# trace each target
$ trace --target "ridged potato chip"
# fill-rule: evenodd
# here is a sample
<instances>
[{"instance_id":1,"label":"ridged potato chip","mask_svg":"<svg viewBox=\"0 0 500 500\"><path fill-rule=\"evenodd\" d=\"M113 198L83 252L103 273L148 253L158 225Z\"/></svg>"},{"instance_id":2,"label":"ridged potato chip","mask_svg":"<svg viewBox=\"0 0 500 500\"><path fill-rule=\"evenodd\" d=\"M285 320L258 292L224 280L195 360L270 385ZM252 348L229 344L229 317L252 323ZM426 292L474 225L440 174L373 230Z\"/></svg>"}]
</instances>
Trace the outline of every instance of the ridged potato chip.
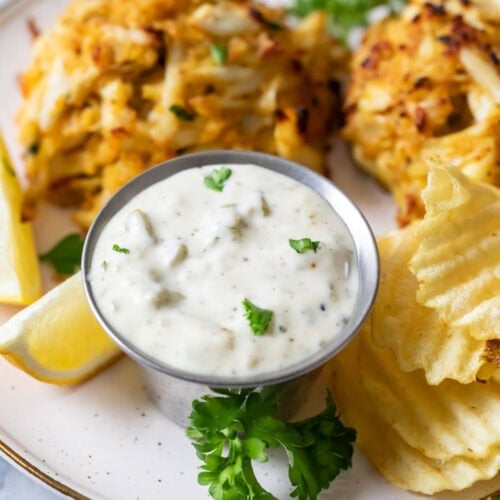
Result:
<instances>
[{"instance_id":1,"label":"ridged potato chip","mask_svg":"<svg viewBox=\"0 0 500 500\"><path fill-rule=\"evenodd\" d=\"M402 372L390 350L376 347L368 337L360 340L359 358L362 369L361 381L364 391L374 407L377 414L383 421L392 426L405 442L431 459L448 460L458 457L477 459L485 459L500 447L500 385L493 383L478 383L462 384L452 380L445 380L440 385L428 385L421 369L411 372Z\"/></svg>"},{"instance_id":2,"label":"ridged potato chip","mask_svg":"<svg viewBox=\"0 0 500 500\"><path fill-rule=\"evenodd\" d=\"M446 489L459 491L477 481L495 476L500 467L500 385L492 382L480 383L475 379L500 381L500 339L498 334L500 314L500 191L472 184L457 169L433 165L423 197L427 212L423 220L380 239L381 278L379 291L371 317L356 340L332 360L334 375L333 388L338 406L345 421L358 431L358 445L372 463L391 481L400 487L428 494Z\"/></svg>"},{"instance_id":3,"label":"ridged potato chip","mask_svg":"<svg viewBox=\"0 0 500 500\"><path fill-rule=\"evenodd\" d=\"M357 432L357 445L375 467L394 484L402 488L430 495L441 490L461 490L479 480L493 477L500 467L500 448L491 450L489 455L482 459L475 460L471 458L457 457L447 460L438 460L429 458L405 442L394 428L383 420L379 414L379 405L374 405L360 381L365 374L365 369L360 359L360 352L370 340L368 325L363 332L346 348L332 360L334 374L332 388L342 419L346 424L355 428ZM431 420L428 425L433 425Z\"/></svg>"},{"instance_id":4,"label":"ridged potato chip","mask_svg":"<svg viewBox=\"0 0 500 500\"><path fill-rule=\"evenodd\" d=\"M427 210L422 222L415 227L414 236L420 243L410 262L410 268L419 282L417 299L422 305L434 308L442 319L454 326L470 327L471 334L478 339L500 338L500 189L492 186L477 184L470 181L459 171L451 167L435 166L430 171L427 188L421 193Z\"/></svg>"},{"instance_id":5,"label":"ridged potato chip","mask_svg":"<svg viewBox=\"0 0 500 500\"><path fill-rule=\"evenodd\" d=\"M381 263L381 277L379 290L372 314L372 333L375 343L381 347L388 347L392 349L402 370L411 371L420 368L424 369L428 384L438 384L448 377L463 383L474 382L479 375L485 380L496 376L499 372L497 367L500 356L500 346L490 345L485 341L474 338L468 327L451 325L441 319L435 309L419 304L416 299L418 281L408 268L408 262L420 244L414 235L420 223L419 221L401 231L394 232L378 240Z\"/></svg>"}]
</instances>

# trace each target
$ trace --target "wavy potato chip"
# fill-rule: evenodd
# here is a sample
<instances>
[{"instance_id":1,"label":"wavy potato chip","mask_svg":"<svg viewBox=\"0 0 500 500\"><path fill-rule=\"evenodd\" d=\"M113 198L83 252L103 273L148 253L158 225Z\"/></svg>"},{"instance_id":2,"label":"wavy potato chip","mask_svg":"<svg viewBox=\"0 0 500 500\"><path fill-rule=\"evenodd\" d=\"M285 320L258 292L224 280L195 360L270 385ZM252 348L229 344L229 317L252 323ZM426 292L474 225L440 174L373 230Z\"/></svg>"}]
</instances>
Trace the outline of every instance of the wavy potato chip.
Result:
<instances>
[{"instance_id":1,"label":"wavy potato chip","mask_svg":"<svg viewBox=\"0 0 500 500\"><path fill-rule=\"evenodd\" d=\"M477 459L486 458L500 447L500 385L493 383L478 383L462 384L452 380L445 380L441 384L432 386L427 383L422 370L410 372L402 372L390 350L376 347L368 337L360 340L359 358L362 368L361 383L378 416L388 424L392 426L405 442L428 457L433 459L448 460L458 457Z\"/></svg>"},{"instance_id":2,"label":"wavy potato chip","mask_svg":"<svg viewBox=\"0 0 500 500\"><path fill-rule=\"evenodd\" d=\"M500 346L488 345L485 341L474 338L468 327L451 325L440 318L436 310L419 304L416 299L418 281L408 268L408 262L420 244L414 235L421 222L417 222L403 230L394 232L378 240L381 264L381 276L379 290L372 314L372 335L377 346L391 348L402 370L411 371L420 368L424 369L428 384L438 384L448 377L463 383L474 382L479 375L485 380L497 376L500 372L497 367L500 356Z\"/></svg>"},{"instance_id":3,"label":"wavy potato chip","mask_svg":"<svg viewBox=\"0 0 500 500\"><path fill-rule=\"evenodd\" d=\"M382 419L378 413L379 408L375 406L361 383L361 378L366 374L359 355L364 343L369 342L369 329L367 325L363 332L348 346L332 360L333 373L332 388L342 419L346 424L355 428L357 432L357 445L375 467L398 487L427 494L432 494L439 491L464 489L477 481L495 476L500 466L500 448L492 449L489 455L482 459L475 460L471 458L457 457L447 460L438 460L429 458L405 442L394 428Z\"/></svg>"},{"instance_id":4,"label":"wavy potato chip","mask_svg":"<svg viewBox=\"0 0 500 500\"><path fill-rule=\"evenodd\" d=\"M417 300L424 306L435 308L441 318L454 326L468 326L472 335L479 339L500 338L500 189L492 186L477 184L470 181L456 168L435 165L429 173L428 184L422 193L427 213L422 221L415 227L414 236L420 243L410 262L410 268L419 281Z\"/></svg>"}]
</instances>

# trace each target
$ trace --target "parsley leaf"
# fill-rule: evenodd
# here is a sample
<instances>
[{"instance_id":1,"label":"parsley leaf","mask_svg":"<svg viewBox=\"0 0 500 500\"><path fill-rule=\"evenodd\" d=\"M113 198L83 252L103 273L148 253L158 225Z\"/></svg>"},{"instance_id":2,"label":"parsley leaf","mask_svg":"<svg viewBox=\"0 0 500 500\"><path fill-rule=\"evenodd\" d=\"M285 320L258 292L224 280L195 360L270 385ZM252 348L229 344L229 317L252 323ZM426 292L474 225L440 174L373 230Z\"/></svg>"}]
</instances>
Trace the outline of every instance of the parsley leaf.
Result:
<instances>
[{"instance_id":1,"label":"parsley leaf","mask_svg":"<svg viewBox=\"0 0 500 500\"><path fill-rule=\"evenodd\" d=\"M349 32L352 28L360 26L366 26L368 21L367 17L370 10L378 6L387 5L392 13L400 11L407 0L294 0L292 6L289 10L290 13L299 17L303 17L314 11L323 10L327 12L329 27L334 36L345 42Z\"/></svg>"},{"instance_id":2,"label":"parsley leaf","mask_svg":"<svg viewBox=\"0 0 500 500\"><path fill-rule=\"evenodd\" d=\"M227 59L228 55L228 50L226 46L225 45L217 44L213 44L210 48L210 52L211 56L215 63L219 65L223 65Z\"/></svg>"},{"instance_id":3,"label":"parsley leaf","mask_svg":"<svg viewBox=\"0 0 500 500\"><path fill-rule=\"evenodd\" d=\"M187 434L196 450L198 458L203 462L198 479L199 484L209 486L209 493L215 500L259 499L270 500L275 498L261 486L254 473L251 461L268 462L267 449L282 447L286 449L289 465L289 479L294 488L290 495L301 500L316 499L321 490L326 489L341 471L350 468L353 451L352 445L356 436L355 431L345 427L340 421L331 394L327 394L325 411L311 418L298 422L286 423L276 417L278 392L278 387L268 387L259 392L254 389L213 389L218 395L206 395L199 400L194 401Z\"/></svg>"},{"instance_id":4,"label":"parsley leaf","mask_svg":"<svg viewBox=\"0 0 500 500\"><path fill-rule=\"evenodd\" d=\"M230 178L232 174L232 170L226 167L222 167L219 169L215 169L208 175L204 178L204 182L205 186L215 191L222 192L224 188L226 180Z\"/></svg>"},{"instance_id":5,"label":"parsley leaf","mask_svg":"<svg viewBox=\"0 0 500 500\"><path fill-rule=\"evenodd\" d=\"M40 260L49 262L57 273L68 275L74 274L80 266L84 242L83 238L78 232L67 236L59 242L50 250L46 253L40 256Z\"/></svg>"},{"instance_id":6,"label":"parsley leaf","mask_svg":"<svg viewBox=\"0 0 500 500\"><path fill-rule=\"evenodd\" d=\"M242 303L245 309L245 317L248 319L251 329L255 335L261 335L265 333L268 328L273 316L273 312L269 310L259 308L248 300L249 299L244 299Z\"/></svg>"},{"instance_id":7,"label":"parsley leaf","mask_svg":"<svg viewBox=\"0 0 500 500\"><path fill-rule=\"evenodd\" d=\"M112 249L116 252L126 254L130 254L130 250L128 248L120 247L118 244L114 243Z\"/></svg>"},{"instance_id":8,"label":"parsley leaf","mask_svg":"<svg viewBox=\"0 0 500 500\"><path fill-rule=\"evenodd\" d=\"M309 238L302 238L304 239L297 240L289 239L289 243L290 247L300 254L304 253L308 250L312 250L316 253L320 243L319 241L313 241Z\"/></svg>"},{"instance_id":9,"label":"parsley leaf","mask_svg":"<svg viewBox=\"0 0 500 500\"><path fill-rule=\"evenodd\" d=\"M183 121L193 121L195 118L195 114L189 111L180 105L174 104L175 105L171 105L169 109L172 113L176 115L176 117Z\"/></svg>"}]
</instances>

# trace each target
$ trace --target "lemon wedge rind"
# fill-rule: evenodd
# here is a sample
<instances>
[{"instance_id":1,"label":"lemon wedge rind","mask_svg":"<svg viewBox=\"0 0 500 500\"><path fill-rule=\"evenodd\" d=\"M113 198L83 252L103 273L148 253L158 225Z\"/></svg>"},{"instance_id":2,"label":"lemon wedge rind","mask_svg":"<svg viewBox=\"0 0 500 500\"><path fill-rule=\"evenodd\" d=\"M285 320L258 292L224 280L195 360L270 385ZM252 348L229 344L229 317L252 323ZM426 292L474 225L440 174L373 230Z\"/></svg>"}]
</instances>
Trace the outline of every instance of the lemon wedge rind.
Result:
<instances>
[{"instance_id":1,"label":"lemon wedge rind","mask_svg":"<svg viewBox=\"0 0 500 500\"><path fill-rule=\"evenodd\" d=\"M38 380L58 384L71 384L83 381L109 365L121 354L116 344L108 337L93 315L87 303L83 289L81 274L77 273L50 291L41 298L15 315L0 328L0 353L9 361Z\"/></svg>"},{"instance_id":2,"label":"lemon wedge rind","mask_svg":"<svg viewBox=\"0 0 500 500\"><path fill-rule=\"evenodd\" d=\"M39 264L31 224L27 222L22 222L21 210L22 200L21 188L3 142L0 136L0 302L17 305L27 305L39 298L42 294L42 285Z\"/></svg>"}]
</instances>

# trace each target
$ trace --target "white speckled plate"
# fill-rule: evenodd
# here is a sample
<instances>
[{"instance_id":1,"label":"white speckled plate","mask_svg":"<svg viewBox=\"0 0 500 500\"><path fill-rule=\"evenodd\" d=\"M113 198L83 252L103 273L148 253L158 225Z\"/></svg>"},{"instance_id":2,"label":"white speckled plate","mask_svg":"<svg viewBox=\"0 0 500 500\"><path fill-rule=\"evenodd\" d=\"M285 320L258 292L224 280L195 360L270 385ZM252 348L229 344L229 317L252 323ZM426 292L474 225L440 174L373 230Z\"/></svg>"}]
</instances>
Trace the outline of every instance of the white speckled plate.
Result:
<instances>
[{"instance_id":1,"label":"white speckled plate","mask_svg":"<svg viewBox=\"0 0 500 500\"><path fill-rule=\"evenodd\" d=\"M68 388L55 387L37 382L0 359L0 451L7 460L61 493L76 498L147 499L207 498L207 491L196 483L198 461L182 430L164 418L152 405L145 394L136 368L130 360L123 359L104 373L85 384ZM14 116L20 100L16 77L28 61L31 41L26 23L31 17L42 29L50 24L68 0L16 0L0 12L0 125L17 166L20 171L20 151L15 140ZM331 161L335 182L357 202L378 234L392 227L394 208L391 200L370 180L353 169L341 144ZM320 498L400 500L421 498L392 487L357 453L352 470L342 475ZM36 225L37 242L41 253L71 230L65 213L44 206ZM283 464L278 457L272 463L263 467L260 472L264 482L279 499L286 499L288 490ZM500 487L498 480L476 484L473 490L438 497L444 499L477 499ZM15 312L16 308L0 307L0 325Z\"/></svg>"}]
</instances>

